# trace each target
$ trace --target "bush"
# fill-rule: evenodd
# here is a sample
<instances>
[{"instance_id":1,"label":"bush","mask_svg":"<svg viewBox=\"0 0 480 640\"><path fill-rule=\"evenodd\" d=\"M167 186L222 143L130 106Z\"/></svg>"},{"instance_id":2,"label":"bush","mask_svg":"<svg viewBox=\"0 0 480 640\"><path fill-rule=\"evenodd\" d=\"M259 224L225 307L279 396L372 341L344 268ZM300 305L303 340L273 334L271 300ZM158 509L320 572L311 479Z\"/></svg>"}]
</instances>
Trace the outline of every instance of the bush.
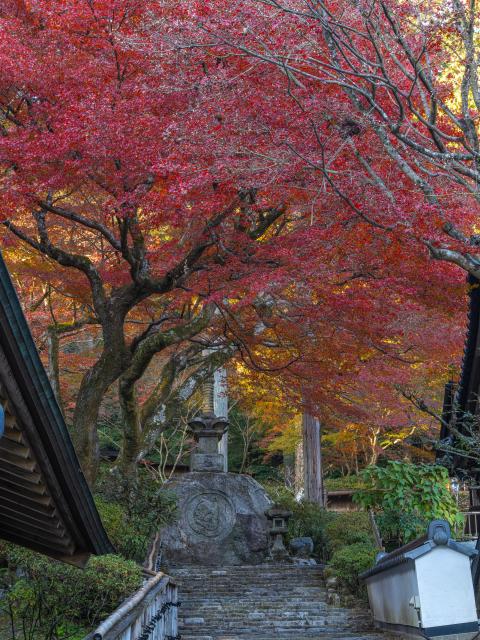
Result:
<instances>
[{"instance_id":1,"label":"bush","mask_svg":"<svg viewBox=\"0 0 480 640\"><path fill-rule=\"evenodd\" d=\"M391 551L405 543L415 538L425 534L430 519L422 516L417 512L411 513L390 509L376 513L376 521L384 542L386 550Z\"/></svg>"},{"instance_id":2,"label":"bush","mask_svg":"<svg viewBox=\"0 0 480 640\"><path fill-rule=\"evenodd\" d=\"M262 485L271 500L282 507L293 511L298 504L295 498L294 492L283 484L271 483L264 482Z\"/></svg>"},{"instance_id":3,"label":"bush","mask_svg":"<svg viewBox=\"0 0 480 640\"><path fill-rule=\"evenodd\" d=\"M347 475L334 478L327 478L324 480L325 488L329 491L339 490L346 489L359 489L363 487L364 481L360 475Z\"/></svg>"},{"instance_id":4,"label":"bush","mask_svg":"<svg viewBox=\"0 0 480 640\"><path fill-rule=\"evenodd\" d=\"M135 563L114 555L92 557L83 571L75 567L51 560L33 552L9 545L7 559L10 571L4 574L4 582L6 589L5 602L12 626L19 628L18 639L22 638L21 629L24 638L36 637L48 640L55 638L66 638L81 632L85 626L96 624L114 610L120 603L140 586L142 581L141 568Z\"/></svg>"},{"instance_id":5,"label":"bush","mask_svg":"<svg viewBox=\"0 0 480 640\"><path fill-rule=\"evenodd\" d=\"M376 549L368 515L364 512L347 512L343 513L331 513L330 518L325 527L325 533L327 540L327 550L330 557L329 571L337 577L340 587L358 597L366 597L366 591L358 578L358 574L370 567L373 563L378 549Z\"/></svg>"},{"instance_id":6,"label":"bush","mask_svg":"<svg viewBox=\"0 0 480 640\"><path fill-rule=\"evenodd\" d=\"M16 640L74 640L83 638L86 634L85 627L93 625L110 614L124 599L132 594L141 585L141 568L137 563L144 563L148 546L154 534L165 524L173 519L176 509L175 499L145 473L141 474L138 482L127 491L116 475L105 471L97 487L96 503L106 530L119 555L92 557L83 571L13 545L0 543L0 567L8 567L0 570L0 587L4 586L6 595L3 601L3 608L14 627L18 629Z\"/></svg>"},{"instance_id":7,"label":"bush","mask_svg":"<svg viewBox=\"0 0 480 640\"><path fill-rule=\"evenodd\" d=\"M107 555L96 557L92 557L82 574L82 579L78 581L78 570L75 577L72 575L76 582L77 612L74 618L94 623L104 618L116 608L124 599L132 594L142 584L142 574L141 569L135 562L126 560L116 555Z\"/></svg>"},{"instance_id":8,"label":"bush","mask_svg":"<svg viewBox=\"0 0 480 640\"><path fill-rule=\"evenodd\" d=\"M330 565L338 579L340 585L357 596L365 597L365 588L358 578L359 574L371 567L374 563L376 555L378 551L373 545L365 542L357 542L357 543L342 547L333 554Z\"/></svg>"},{"instance_id":9,"label":"bush","mask_svg":"<svg viewBox=\"0 0 480 640\"><path fill-rule=\"evenodd\" d=\"M149 526L144 524L140 519L134 516L129 516L121 505L107 502L100 497L96 497L95 502L103 524L111 542L114 546L117 553L127 559L130 559L140 563L144 562L150 540L153 532Z\"/></svg>"},{"instance_id":10,"label":"bush","mask_svg":"<svg viewBox=\"0 0 480 640\"><path fill-rule=\"evenodd\" d=\"M292 491L283 486L275 485L266 485L265 487L271 499L281 507L292 511L292 517L290 518L288 532L286 536L287 544L292 538L301 537L311 537L314 544L314 550L313 555L318 559L326 562L328 551L327 539L325 533L325 527L334 514L312 503L302 501L297 502Z\"/></svg>"},{"instance_id":11,"label":"bush","mask_svg":"<svg viewBox=\"0 0 480 640\"><path fill-rule=\"evenodd\" d=\"M365 512L354 512L336 513L332 512L328 521L325 526L325 535L327 539L328 550L329 555L344 546L360 543L374 545L374 541L370 522L368 516Z\"/></svg>"},{"instance_id":12,"label":"bush","mask_svg":"<svg viewBox=\"0 0 480 640\"><path fill-rule=\"evenodd\" d=\"M452 526L459 521L458 507L448 488L449 478L447 469L441 465L407 463L396 461L390 461L384 466L371 466L364 470L361 475L365 482L365 488L354 494L354 500L367 509L372 509L379 513L378 522L387 547L395 547L408 542L423 533L430 521L437 518L448 520Z\"/></svg>"},{"instance_id":13,"label":"bush","mask_svg":"<svg viewBox=\"0 0 480 640\"><path fill-rule=\"evenodd\" d=\"M325 526L329 519L330 514L320 507L314 504L306 502L300 502L295 505L292 518L290 519L287 537L288 543L292 538L301 537L311 537L314 545L314 556L318 559L325 561L327 557L327 539L325 533Z\"/></svg>"},{"instance_id":14,"label":"bush","mask_svg":"<svg viewBox=\"0 0 480 640\"><path fill-rule=\"evenodd\" d=\"M174 495L163 489L161 484L157 482L145 473L140 473L138 481L134 488L122 488L116 473L106 472L96 486L95 501L103 523L109 537L118 553L127 559L131 559L140 563L144 562L148 547L153 536L160 528L173 521L176 513L176 501Z\"/></svg>"},{"instance_id":15,"label":"bush","mask_svg":"<svg viewBox=\"0 0 480 640\"><path fill-rule=\"evenodd\" d=\"M364 512L348 512L340 513L328 511L314 504L306 502L296 502L293 492L282 486L272 485L265 487L272 500L284 508L291 510L293 515L290 520L287 541L295 537L309 536L314 540L314 556L324 562L331 558L330 565L327 571L336 576L341 587L357 595L365 597L365 590L361 585L358 579L358 574L371 566L374 562L375 556L378 551L375 546L368 514Z\"/></svg>"}]
</instances>

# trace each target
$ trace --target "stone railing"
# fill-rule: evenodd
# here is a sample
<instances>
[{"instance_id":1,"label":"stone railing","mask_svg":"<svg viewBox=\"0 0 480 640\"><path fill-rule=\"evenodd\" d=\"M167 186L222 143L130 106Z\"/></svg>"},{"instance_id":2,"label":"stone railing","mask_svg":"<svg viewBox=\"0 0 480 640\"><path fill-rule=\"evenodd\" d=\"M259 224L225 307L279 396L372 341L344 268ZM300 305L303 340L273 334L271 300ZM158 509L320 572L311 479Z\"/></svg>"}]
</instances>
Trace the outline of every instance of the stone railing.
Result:
<instances>
[{"instance_id":1,"label":"stone railing","mask_svg":"<svg viewBox=\"0 0 480 640\"><path fill-rule=\"evenodd\" d=\"M179 640L177 610L179 605L176 585L169 576L159 572L145 582L142 587L126 600L84 640Z\"/></svg>"}]
</instances>

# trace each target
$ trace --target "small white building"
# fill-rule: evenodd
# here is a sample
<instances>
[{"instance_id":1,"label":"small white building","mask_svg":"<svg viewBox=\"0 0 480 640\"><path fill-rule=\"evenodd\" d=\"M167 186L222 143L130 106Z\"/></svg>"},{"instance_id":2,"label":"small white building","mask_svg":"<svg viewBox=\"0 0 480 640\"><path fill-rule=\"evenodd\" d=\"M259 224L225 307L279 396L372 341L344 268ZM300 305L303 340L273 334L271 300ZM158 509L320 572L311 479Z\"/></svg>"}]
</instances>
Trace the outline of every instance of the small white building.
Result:
<instances>
[{"instance_id":1,"label":"small white building","mask_svg":"<svg viewBox=\"0 0 480 640\"><path fill-rule=\"evenodd\" d=\"M376 565L361 575L367 586L370 605L376 626L404 636L428 638L434 640L473 640L479 632L479 628L471 570L471 559L478 553L475 549L451 539L448 522L441 520L435 520L429 524L427 535L388 554L379 554Z\"/></svg>"}]
</instances>

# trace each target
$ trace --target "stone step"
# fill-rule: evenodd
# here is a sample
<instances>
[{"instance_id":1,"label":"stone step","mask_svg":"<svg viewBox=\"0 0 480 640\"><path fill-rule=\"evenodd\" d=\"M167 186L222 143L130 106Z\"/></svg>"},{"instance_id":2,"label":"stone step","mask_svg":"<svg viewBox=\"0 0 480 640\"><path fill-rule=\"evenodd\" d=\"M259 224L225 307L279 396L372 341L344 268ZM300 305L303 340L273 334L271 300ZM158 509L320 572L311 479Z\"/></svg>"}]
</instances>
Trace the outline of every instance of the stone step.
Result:
<instances>
[{"instance_id":1,"label":"stone step","mask_svg":"<svg viewBox=\"0 0 480 640\"><path fill-rule=\"evenodd\" d=\"M243 593L252 596L264 593L270 596L276 594L284 596L286 594L294 598L299 598L303 593L307 592L313 595L316 593L321 596L325 594L326 590L325 586L321 584L295 585L290 588L280 585L275 587L257 584L240 585L236 584L222 586L204 583L198 585L197 589L190 586L186 589L183 583L177 581L177 584L182 586L182 593L191 597L208 597L216 595L228 596L228 594L237 593Z\"/></svg>"},{"instance_id":2,"label":"stone step","mask_svg":"<svg viewBox=\"0 0 480 640\"><path fill-rule=\"evenodd\" d=\"M267 624L279 626L295 624L306 626L328 626L342 624L343 628L349 628L354 626L357 628L368 627L370 623L359 621L346 621L341 617L333 618L315 617L307 616L303 617L299 616L287 616L285 617L265 615L265 617L261 617L254 613L242 617L240 616L207 617L204 613L195 612L195 617L178 618L182 625L210 625L220 623L224 626L230 626L237 623L252 625L253 620L256 626ZM203 622L190 622L190 620L203 620Z\"/></svg>"},{"instance_id":3,"label":"stone step","mask_svg":"<svg viewBox=\"0 0 480 640\"><path fill-rule=\"evenodd\" d=\"M267 582L257 581L253 578L247 582L233 581L231 582L219 583L206 580L193 583L184 577L180 582L184 585L184 592L189 593L208 592L209 588L213 588L217 592L234 589L234 590L259 589L267 589L272 593L272 585L275 585L276 590L283 592L288 591L295 591L305 587L309 588L324 589L324 583L320 578L306 582L291 582L287 580L287 584L279 583L279 580L265 581Z\"/></svg>"},{"instance_id":4,"label":"stone step","mask_svg":"<svg viewBox=\"0 0 480 640\"><path fill-rule=\"evenodd\" d=\"M233 630L248 629L262 631L265 629L269 630L278 629L301 629L305 630L314 629L318 629L324 632L327 630L342 630L343 632L358 631L371 631L371 625L347 625L343 624L339 621L333 621L314 623L311 621L300 621L291 620L289 624L285 624L280 621L275 621L275 623L268 624L268 622L258 621L254 624L252 620L246 621L239 620L227 622L219 620L220 621L210 621L207 623L199 625L193 624L181 624L182 629L193 629L204 632L211 629L218 631L218 629Z\"/></svg>"},{"instance_id":5,"label":"stone step","mask_svg":"<svg viewBox=\"0 0 480 640\"><path fill-rule=\"evenodd\" d=\"M319 591L305 588L303 593L291 593L288 591L277 591L273 594L263 591L234 592L233 590L229 592L213 592L211 589L210 592L205 592L203 597L200 593L193 594L189 594L182 590L182 595L183 601L187 599L191 602L217 602L221 600L223 602L235 602L240 605L243 603L248 604L268 600L272 602L285 602L286 599L294 604L303 602L320 603L325 601L326 590Z\"/></svg>"},{"instance_id":6,"label":"stone step","mask_svg":"<svg viewBox=\"0 0 480 640\"><path fill-rule=\"evenodd\" d=\"M253 634L266 635L270 635L273 633L276 635L286 635L287 637L296 638L295 634L312 635L320 635L337 634L344 635L349 633L354 637L363 633L368 633L372 630L343 629L339 630L336 626L315 627L302 628L293 626L289 627L241 627L237 626L233 627L218 627L214 626L205 628L197 629L190 627L181 627L181 634L182 636L194 633L202 635L212 635L216 636L220 634L255 635Z\"/></svg>"},{"instance_id":7,"label":"stone step","mask_svg":"<svg viewBox=\"0 0 480 640\"><path fill-rule=\"evenodd\" d=\"M257 631L250 629L246 631L221 631L189 630L181 634L183 640L187 637L198 638L205 636L211 636L216 640L220 638L225 639L248 635L252 637L265 637L272 638L281 637L296 640L300 638L311 638L320 637L329 639L332 638L350 638L354 640L366 637L371 638L381 638L384 640L391 637L379 632L368 630L359 631L355 630L347 630L339 631L338 629L332 630L327 628L322 630L315 629L309 630L299 630L292 633L291 629L284 630L279 629L267 631L263 630Z\"/></svg>"},{"instance_id":8,"label":"stone step","mask_svg":"<svg viewBox=\"0 0 480 640\"><path fill-rule=\"evenodd\" d=\"M231 609L223 608L214 610L210 608L194 608L195 616L207 619L223 620L227 617L230 619L249 619L250 616L254 616L259 619L266 617L271 620L276 619L303 619L307 618L312 619L317 618L323 620L343 620L347 622L352 619L355 623L361 622L363 618L346 618L345 614L341 613L338 614L332 613L327 610L301 610L296 611L264 607L263 609L254 608L247 610L238 611ZM192 616L185 610L178 618L182 619ZM191 607L190 611L194 610Z\"/></svg>"},{"instance_id":9,"label":"stone step","mask_svg":"<svg viewBox=\"0 0 480 640\"><path fill-rule=\"evenodd\" d=\"M297 567L290 564L274 565L273 564L223 568L201 567L170 568L169 573L174 576L178 585L182 605L179 611L179 627L183 640L379 640L385 636L371 632L371 622L368 612L361 609L349 610L341 607L328 605L326 601L327 591L324 583L322 566Z\"/></svg>"},{"instance_id":10,"label":"stone step","mask_svg":"<svg viewBox=\"0 0 480 640\"><path fill-rule=\"evenodd\" d=\"M196 606L194 610L210 617L216 617L220 618L226 614L237 617L248 616L252 614L264 615L269 614L271 618L276 617L284 618L287 617L318 616L332 618L345 617L343 613L336 614L328 609L326 605L319 607L304 607L295 609L290 605L288 611L283 607L273 607L267 603L259 608L258 604L249 608L243 608L226 607L222 605L214 606ZM189 603L190 608L193 603Z\"/></svg>"},{"instance_id":11,"label":"stone step","mask_svg":"<svg viewBox=\"0 0 480 640\"><path fill-rule=\"evenodd\" d=\"M282 591L286 591L297 590L304 587L317 588L317 589L324 588L323 580L317 579L316 581L310 580L308 584L304 582L291 582L287 580L287 584L281 584L276 580L261 582L263 581L257 581L253 578L247 582L234 581L221 584L206 580L196 583L188 582L188 578L181 580L185 587L185 592L194 593L200 590L203 592L208 591L209 586L217 591L234 589L238 591L251 588L260 589L267 589L272 591L272 585L275 585L277 590Z\"/></svg>"},{"instance_id":12,"label":"stone step","mask_svg":"<svg viewBox=\"0 0 480 640\"><path fill-rule=\"evenodd\" d=\"M200 635L182 634L182 640L275 640L279 639L288 640L387 640L384 634L372 634L360 635L357 633L344 633L339 636L338 632L332 633L313 634L295 633L294 638L289 630L286 635L275 632L275 635L265 635L261 633L256 633L248 632L248 635L235 633L235 635Z\"/></svg>"}]
</instances>

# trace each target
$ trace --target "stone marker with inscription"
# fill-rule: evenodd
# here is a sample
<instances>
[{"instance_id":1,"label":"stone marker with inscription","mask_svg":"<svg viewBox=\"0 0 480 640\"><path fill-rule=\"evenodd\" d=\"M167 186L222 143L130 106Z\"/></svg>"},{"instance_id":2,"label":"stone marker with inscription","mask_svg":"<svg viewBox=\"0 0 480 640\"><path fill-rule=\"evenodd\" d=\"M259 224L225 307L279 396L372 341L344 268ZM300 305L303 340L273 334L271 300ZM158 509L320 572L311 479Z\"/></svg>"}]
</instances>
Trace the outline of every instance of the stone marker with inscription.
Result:
<instances>
[{"instance_id":1,"label":"stone marker with inscription","mask_svg":"<svg viewBox=\"0 0 480 640\"><path fill-rule=\"evenodd\" d=\"M191 459L191 471L167 482L166 489L177 495L178 517L174 524L161 531L161 545L162 563L168 566L190 564L217 565L254 564L264 562L268 554L269 527L265 512L272 504L262 487L251 476L223 472L223 456L217 452L218 442L229 426L225 418L217 418L211 413L197 418L189 424L197 445Z\"/></svg>"}]
</instances>

